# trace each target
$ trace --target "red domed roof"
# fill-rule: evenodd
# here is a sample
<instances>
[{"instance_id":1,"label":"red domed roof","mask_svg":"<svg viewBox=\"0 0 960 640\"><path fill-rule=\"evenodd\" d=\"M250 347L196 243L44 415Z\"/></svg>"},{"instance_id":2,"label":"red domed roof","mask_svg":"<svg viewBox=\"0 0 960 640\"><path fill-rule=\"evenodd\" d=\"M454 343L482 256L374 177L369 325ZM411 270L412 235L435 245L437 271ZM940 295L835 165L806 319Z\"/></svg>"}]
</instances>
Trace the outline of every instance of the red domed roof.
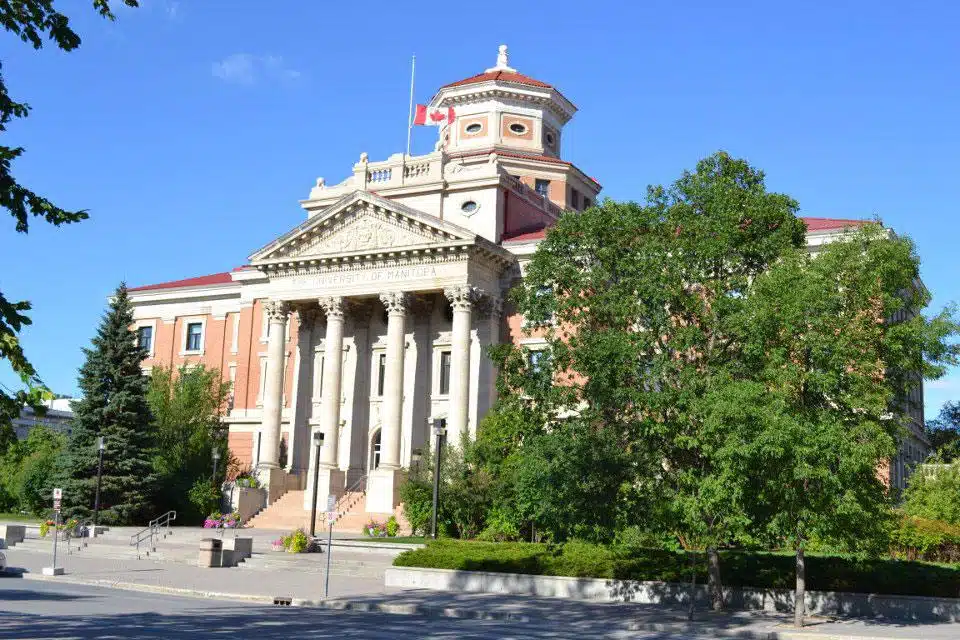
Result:
<instances>
[{"instance_id":1,"label":"red domed roof","mask_svg":"<svg viewBox=\"0 0 960 640\"><path fill-rule=\"evenodd\" d=\"M447 88L491 81L498 81L507 82L542 88L553 88L552 85L548 84L519 73L501 70L489 70L477 75L455 82L445 85L441 88Z\"/></svg>"}]
</instances>

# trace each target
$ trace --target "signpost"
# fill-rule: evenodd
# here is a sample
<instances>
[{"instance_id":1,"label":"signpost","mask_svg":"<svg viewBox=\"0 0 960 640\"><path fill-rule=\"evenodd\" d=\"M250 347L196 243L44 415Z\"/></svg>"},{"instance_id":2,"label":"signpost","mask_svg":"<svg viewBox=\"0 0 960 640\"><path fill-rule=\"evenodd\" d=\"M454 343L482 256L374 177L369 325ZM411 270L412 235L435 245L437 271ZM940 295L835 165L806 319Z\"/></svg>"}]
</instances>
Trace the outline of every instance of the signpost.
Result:
<instances>
[{"instance_id":1,"label":"signpost","mask_svg":"<svg viewBox=\"0 0 960 640\"><path fill-rule=\"evenodd\" d=\"M64 569L57 566L57 549L59 534L60 515L62 498L62 488L54 488L53 493L54 522L53 533L54 538L53 547L53 562L52 567L45 567L42 571L43 575L47 575L54 576L64 574Z\"/></svg>"},{"instance_id":2,"label":"signpost","mask_svg":"<svg viewBox=\"0 0 960 640\"><path fill-rule=\"evenodd\" d=\"M327 559L325 577L325 582L324 599L328 598L329 592L330 568L331 559L332 535L332 528L336 519L336 496L329 493L327 504L328 535L327 552Z\"/></svg>"}]
</instances>

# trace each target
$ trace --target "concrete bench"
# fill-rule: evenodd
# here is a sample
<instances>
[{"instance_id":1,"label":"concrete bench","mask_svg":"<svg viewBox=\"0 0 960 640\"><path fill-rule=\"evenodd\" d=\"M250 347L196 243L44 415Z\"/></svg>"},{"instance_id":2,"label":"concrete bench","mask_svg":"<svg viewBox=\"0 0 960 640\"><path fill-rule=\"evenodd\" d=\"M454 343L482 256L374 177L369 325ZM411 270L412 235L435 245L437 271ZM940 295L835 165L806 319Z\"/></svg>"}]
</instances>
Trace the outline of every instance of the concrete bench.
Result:
<instances>
[{"instance_id":1,"label":"concrete bench","mask_svg":"<svg viewBox=\"0 0 960 640\"><path fill-rule=\"evenodd\" d=\"M0 525L0 538L5 539L5 544L11 547L19 542L23 542L25 540L26 532L26 526L22 525Z\"/></svg>"}]
</instances>

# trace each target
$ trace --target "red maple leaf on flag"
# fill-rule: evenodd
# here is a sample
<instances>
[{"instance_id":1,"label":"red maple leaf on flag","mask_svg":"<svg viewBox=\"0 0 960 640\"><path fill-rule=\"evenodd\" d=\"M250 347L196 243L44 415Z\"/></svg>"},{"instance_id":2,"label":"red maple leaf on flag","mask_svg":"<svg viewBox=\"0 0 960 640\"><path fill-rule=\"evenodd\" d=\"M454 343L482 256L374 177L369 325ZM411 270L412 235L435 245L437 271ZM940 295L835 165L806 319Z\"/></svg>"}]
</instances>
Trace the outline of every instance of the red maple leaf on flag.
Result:
<instances>
[{"instance_id":1,"label":"red maple leaf on flag","mask_svg":"<svg viewBox=\"0 0 960 640\"><path fill-rule=\"evenodd\" d=\"M445 119L447 115L439 111L435 111L430 114L430 118L435 121L441 121Z\"/></svg>"}]
</instances>

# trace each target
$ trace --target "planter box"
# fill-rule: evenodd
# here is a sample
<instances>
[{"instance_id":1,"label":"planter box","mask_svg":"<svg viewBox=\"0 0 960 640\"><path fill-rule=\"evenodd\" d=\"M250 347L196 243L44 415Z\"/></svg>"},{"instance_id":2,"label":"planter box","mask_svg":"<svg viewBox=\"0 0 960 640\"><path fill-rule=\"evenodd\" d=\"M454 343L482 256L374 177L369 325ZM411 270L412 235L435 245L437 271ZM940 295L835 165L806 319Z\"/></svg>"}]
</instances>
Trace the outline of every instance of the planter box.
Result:
<instances>
[{"instance_id":1,"label":"planter box","mask_svg":"<svg viewBox=\"0 0 960 640\"><path fill-rule=\"evenodd\" d=\"M386 570L385 587L537 596L612 602L631 602L672 606L689 606L689 585L677 583L599 579L404 567L391 567ZM960 598L942 598L819 591L806 591L807 613L830 616L835 615L917 622L960 622ZM729 608L778 612L793 611L793 592L788 590L740 588L728 588L723 591ZM698 585L695 594L696 602L707 608L711 604L706 586Z\"/></svg>"}]
</instances>

